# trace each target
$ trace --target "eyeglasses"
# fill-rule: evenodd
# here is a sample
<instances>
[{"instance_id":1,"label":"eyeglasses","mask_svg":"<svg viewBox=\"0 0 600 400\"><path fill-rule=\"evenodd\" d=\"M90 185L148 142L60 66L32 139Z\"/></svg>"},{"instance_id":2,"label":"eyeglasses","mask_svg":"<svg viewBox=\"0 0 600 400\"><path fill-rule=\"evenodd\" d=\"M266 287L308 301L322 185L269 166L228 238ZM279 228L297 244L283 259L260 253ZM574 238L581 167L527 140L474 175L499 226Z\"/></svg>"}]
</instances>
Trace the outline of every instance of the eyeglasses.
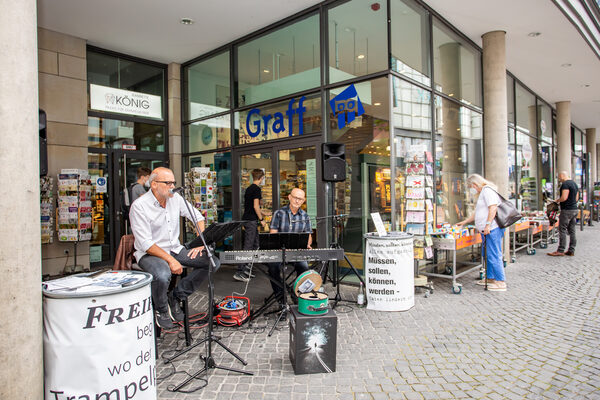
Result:
<instances>
[{"instance_id":1,"label":"eyeglasses","mask_svg":"<svg viewBox=\"0 0 600 400\"><path fill-rule=\"evenodd\" d=\"M168 186L175 186L176 184L176 182L174 181L154 181L158 183L163 183Z\"/></svg>"},{"instance_id":2,"label":"eyeglasses","mask_svg":"<svg viewBox=\"0 0 600 400\"><path fill-rule=\"evenodd\" d=\"M301 201L302 202L306 200L303 198L298 197L291 195L290 196L291 198L297 201Z\"/></svg>"}]
</instances>

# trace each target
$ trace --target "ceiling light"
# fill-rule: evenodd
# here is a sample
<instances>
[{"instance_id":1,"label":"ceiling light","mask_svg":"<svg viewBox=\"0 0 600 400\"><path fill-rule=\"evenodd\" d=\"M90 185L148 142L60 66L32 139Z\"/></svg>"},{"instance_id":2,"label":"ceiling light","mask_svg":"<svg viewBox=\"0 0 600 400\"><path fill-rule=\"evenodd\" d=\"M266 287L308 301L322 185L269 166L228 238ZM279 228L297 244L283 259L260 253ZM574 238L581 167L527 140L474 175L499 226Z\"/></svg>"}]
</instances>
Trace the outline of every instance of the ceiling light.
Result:
<instances>
[{"instance_id":1,"label":"ceiling light","mask_svg":"<svg viewBox=\"0 0 600 400\"><path fill-rule=\"evenodd\" d=\"M573 65L570 63L565 63L560 65L562 66L560 67L570 67Z\"/></svg>"},{"instance_id":2,"label":"ceiling light","mask_svg":"<svg viewBox=\"0 0 600 400\"><path fill-rule=\"evenodd\" d=\"M380 102L376 102L375 101L374 106L379 106L382 104Z\"/></svg>"},{"instance_id":3,"label":"ceiling light","mask_svg":"<svg viewBox=\"0 0 600 400\"><path fill-rule=\"evenodd\" d=\"M268 69L263 69L263 72L266 73L270 73L270 70Z\"/></svg>"},{"instance_id":4,"label":"ceiling light","mask_svg":"<svg viewBox=\"0 0 600 400\"><path fill-rule=\"evenodd\" d=\"M449 97L453 97L455 95L453 93L449 93L448 95Z\"/></svg>"},{"instance_id":5,"label":"ceiling light","mask_svg":"<svg viewBox=\"0 0 600 400\"><path fill-rule=\"evenodd\" d=\"M186 25L192 25L194 22L194 20L190 18L181 18L180 21L181 24Z\"/></svg>"},{"instance_id":6,"label":"ceiling light","mask_svg":"<svg viewBox=\"0 0 600 400\"><path fill-rule=\"evenodd\" d=\"M581 87L586 88L588 88L592 85L588 84L582 84Z\"/></svg>"},{"instance_id":7,"label":"ceiling light","mask_svg":"<svg viewBox=\"0 0 600 400\"><path fill-rule=\"evenodd\" d=\"M360 54L356 57L359 59L364 59L365 57L365 55L364 54Z\"/></svg>"},{"instance_id":8,"label":"ceiling light","mask_svg":"<svg viewBox=\"0 0 600 400\"><path fill-rule=\"evenodd\" d=\"M531 32L527 35L530 37L537 37L541 35L541 33L539 32Z\"/></svg>"}]
</instances>

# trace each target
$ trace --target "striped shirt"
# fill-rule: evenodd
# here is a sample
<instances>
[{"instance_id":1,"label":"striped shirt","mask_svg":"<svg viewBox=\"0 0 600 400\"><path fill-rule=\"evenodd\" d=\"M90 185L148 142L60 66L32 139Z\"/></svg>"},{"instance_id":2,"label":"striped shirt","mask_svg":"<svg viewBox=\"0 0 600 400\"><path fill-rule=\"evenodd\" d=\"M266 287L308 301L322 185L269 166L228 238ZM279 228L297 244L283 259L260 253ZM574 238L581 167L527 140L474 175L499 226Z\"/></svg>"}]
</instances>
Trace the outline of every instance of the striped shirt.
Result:
<instances>
[{"instance_id":1,"label":"striped shirt","mask_svg":"<svg viewBox=\"0 0 600 400\"><path fill-rule=\"evenodd\" d=\"M312 233L312 229L309 215L301 209L294 215L288 205L277 210L273 215L271 222L270 229L274 229L281 233L285 233L289 232L294 233L298 233L305 232Z\"/></svg>"}]
</instances>

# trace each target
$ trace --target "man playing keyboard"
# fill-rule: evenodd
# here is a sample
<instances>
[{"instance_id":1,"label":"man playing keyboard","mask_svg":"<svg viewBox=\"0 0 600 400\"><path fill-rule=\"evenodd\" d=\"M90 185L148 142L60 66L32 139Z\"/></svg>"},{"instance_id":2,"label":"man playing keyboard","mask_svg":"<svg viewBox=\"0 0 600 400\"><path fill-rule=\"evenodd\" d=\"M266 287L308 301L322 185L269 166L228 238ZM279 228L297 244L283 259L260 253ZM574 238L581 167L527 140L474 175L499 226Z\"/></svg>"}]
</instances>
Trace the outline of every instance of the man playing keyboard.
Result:
<instances>
[{"instance_id":1,"label":"man playing keyboard","mask_svg":"<svg viewBox=\"0 0 600 400\"><path fill-rule=\"evenodd\" d=\"M289 201L289 205L283 207L274 212L270 226L270 233L300 233L305 232L309 233L308 245L307 248L311 249L312 238L310 234L312 230L311 224L309 216L301 207L305 200L305 192L298 188L294 188L288 197ZM284 305L283 297L284 293L282 288L273 281L280 282L281 263L268 263L269 274L273 280L271 282L274 293L279 302L280 306ZM304 261L292 263L298 275L308 270L308 263Z\"/></svg>"}]
</instances>

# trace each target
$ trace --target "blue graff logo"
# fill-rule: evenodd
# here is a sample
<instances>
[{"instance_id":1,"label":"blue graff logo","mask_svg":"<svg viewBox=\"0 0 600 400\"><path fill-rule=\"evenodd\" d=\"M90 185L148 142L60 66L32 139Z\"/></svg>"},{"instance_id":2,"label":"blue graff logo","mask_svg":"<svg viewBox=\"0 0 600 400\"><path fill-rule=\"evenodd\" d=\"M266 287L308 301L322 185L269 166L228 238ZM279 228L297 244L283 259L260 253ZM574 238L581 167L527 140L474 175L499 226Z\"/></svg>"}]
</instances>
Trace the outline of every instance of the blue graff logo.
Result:
<instances>
[{"instance_id":1,"label":"blue graff logo","mask_svg":"<svg viewBox=\"0 0 600 400\"><path fill-rule=\"evenodd\" d=\"M363 106L358 96L356 89L354 85L350 85L334 98L330 100L330 106L337 118L338 129L342 128L353 121L357 117L362 115L365 111Z\"/></svg>"}]
</instances>

